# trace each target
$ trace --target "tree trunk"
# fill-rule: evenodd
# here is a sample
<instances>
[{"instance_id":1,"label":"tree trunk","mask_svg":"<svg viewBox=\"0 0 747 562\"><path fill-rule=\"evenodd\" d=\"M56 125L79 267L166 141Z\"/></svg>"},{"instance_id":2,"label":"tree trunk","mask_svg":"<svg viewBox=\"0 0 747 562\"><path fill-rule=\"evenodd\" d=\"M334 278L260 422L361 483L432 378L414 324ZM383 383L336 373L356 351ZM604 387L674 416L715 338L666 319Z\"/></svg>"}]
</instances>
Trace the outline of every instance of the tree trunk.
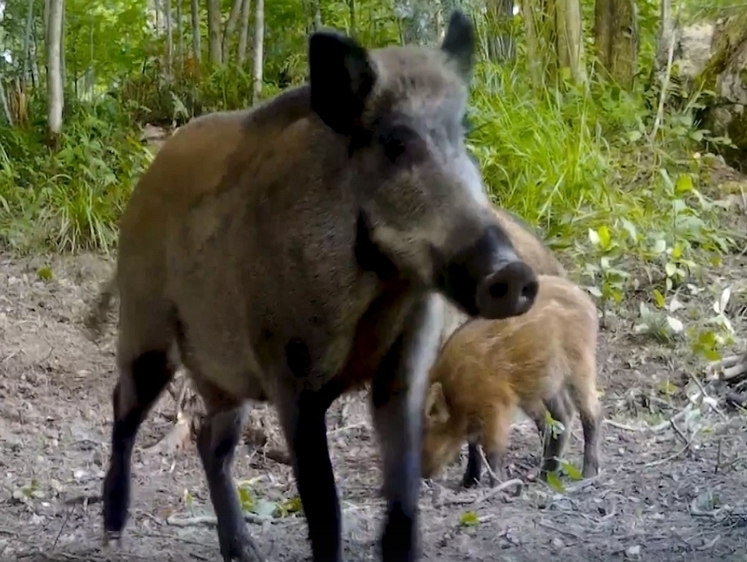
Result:
<instances>
[{"instance_id":1,"label":"tree trunk","mask_svg":"<svg viewBox=\"0 0 747 562\"><path fill-rule=\"evenodd\" d=\"M226 25L223 36L222 45L222 60L227 63L229 60L229 53L230 41L237 25L242 5L242 0L234 0L232 6Z\"/></svg>"},{"instance_id":2,"label":"tree trunk","mask_svg":"<svg viewBox=\"0 0 747 562\"><path fill-rule=\"evenodd\" d=\"M602 74L610 77L623 87L631 90L637 69L638 40L637 33L636 8L634 0L595 0L595 22L594 27L595 47L598 64L598 69ZM662 15L668 18L665 13L666 0L662 2ZM666 29L667 23L663 18L662 29Z\"/></svg>"},{"instance_id":3,"label":"tree trunk","mask_svg":"<svg viewBox=\"0 0 747 562\"><path fill-rule=\"evenodd\" d=\"M514 0L488 0L487 5L488 20L490 24L489 31L491 34L495 32L496 36L489 39L488 46L490 59L500 61L512 60L515 56L515 44L512 32L512 24L514 5Z\"/></svg>"},{"instance_id":4,"label":"tree trunk","mask_svg":"<svg viewBox=\"0 0 747 562\"><path fill-rule=\"evenodd\" d=\"M183 32L183 13L182 0L176 0L176 23L177 45L176 58L181 72L184 68L184 60L185 54Z\"/></svg>"},{"instance_id":5,"label":"tree trunk","mask_svg":"<svg viewBox=\"0 0 747 562\"><path fill-rule=\"evenodd\" d=\"M23 71L23 76L24 86L33 82L32 71L31 36L32 36L34 17L34 0L29 0L27 4L27 10L25 26L22 49L24 54Z\"/></svg>"},{"instance_id":6,"label":"tree trunk","mask_svg":"<svg viewBox=\"0 0 747 562\"><path fill-rule=\"evenodd\" d=\"M62 5L60 51L60 73L61 85L63 93L67 82L66 51L66 5L65 0L60 0ZM62 109L64 112L64 93L61 104L62 102Z\"/></svg>"},{"instance_id":7,"label":"tree trunk","mask_svg":"<svg viewBox=\"0 0 747 562\"><path fill-rule=\"evenodd\" d=\"M435 27L436 19L437 2L430 0L395 0L395 14L400 21L402 33L402 41L406 44L431 44L435 43L437 36Z\"/></svg>"},{"instance_id":8,"label":"tree trunk","mask_svg":"<svg viewBox=\"0 0 747 562\"><path fill-rule=\"evenodd\" d=\"M249 23L251 14L251 0L242 0L241 13L241 23L239 32L238 53L238 65L241 66L245 63L247 55Z\"/></svg>"},{"instance_id":9,"label":"tree trunk","mask_svg":"<svg viewBox=\"0 0 747 562\"><path fill-rule=\"evenodd\" d=\"M555 0L556 13L558 66L561 71L566 73L576 83L586 81L586 73L584 63L584 46L583 42L580 0Z\"/></svg>"},{"instance_id":10,"label":"tree trunk","mask_svg":"<svg viewBox=\"0 0 747 562\"><path fill-rule=\"evenodd\" d=\"M313 20L313 25L314 31L319 31L322 27L322 23L320 7L320 0L312 0Z\"/></svg>"},{"instance_id":11,"label":"tree trunk","mask_svg":"<svg viewBox=\"0 0 747 562\"><path fill-rule=\"evenodd\" d=\"M53 142L60 133L62 125L63 91L61 68L61 50L63 7L63 0L50 0L48 23L48 29L46 34L47 50L47 83L48 105L48 123L50 135Z\"/></svg>"},{"instance_id":12,"label":"tree trunk","mask_svg":"<svg viewBox=\"0 0 747 562\"><path fill-rule=\"evenodd\" d=\"M201 62L201 37L199 11L199 0L191 0L191 18L192 32L193 56L198 63Z\"/></svg>"},{"instance_id":13,"label":"tree trunk","mask_svg":"<svg viewBox=\"0 0 747 562\"><path fill-rule=\"evenodd\" d=\"M171 7L171 0L163 0L163 6L165 19L167 51L166 56L166 77L167 81L171 81L173 74L174 51L173 38L173 25Z\"/></svg>"},{"instance_id":14,"label":"tree trunk","mask_svg":"<svg viewBox=\"0 0 747 562\"><path fill-rule=\"evenodd\" d=\"M219 0L208 0L207 8L208 14L209 55L209 59L211 63L220 65L222 62L221 37L220 31L221 23L220 3Z\"/></svg>"},{"instance_id":15,"label":"tree trunk","mask_svg":"<svg viewBox=\"0 0 747 562\"><path fill-rule=\"evenodd\" d=\"M254 46L253 47L254 52L253 69L253 95L252 99L253 103L257 103L260 98L262 89L263 69L263 47L264 25L264 0L255 0Z\"/></svg>"},{"instance_id":16,"label":"tree trunk","mask_svg":"<svg viewBox=\"0 0 747 562\"><path fill-rule=\"evenodd\" d=\"M14 126L14 122L9 106L7 96L3 84L2 76L0 76L0 105L2 105L3 113L8 125L12 127Z\"/></svg>"}]
</instances>

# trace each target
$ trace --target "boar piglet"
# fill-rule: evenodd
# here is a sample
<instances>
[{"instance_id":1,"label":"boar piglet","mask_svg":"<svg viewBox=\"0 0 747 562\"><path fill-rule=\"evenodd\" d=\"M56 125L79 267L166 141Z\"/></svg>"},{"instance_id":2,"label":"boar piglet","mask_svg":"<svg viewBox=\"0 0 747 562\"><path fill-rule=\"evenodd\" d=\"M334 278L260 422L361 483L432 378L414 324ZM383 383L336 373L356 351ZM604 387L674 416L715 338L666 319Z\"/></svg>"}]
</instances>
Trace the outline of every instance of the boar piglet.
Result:
<instances>
[{"instance_id":1,"label":"boar piglet","mask_svg":"<svg viewBox=\"0 0 747 562\"><path fill-rule=\"evenodd\" d=\"M423 477L431 478L458 455L464 441L468 441L468 461L462 484L469 487L480 480L481 465L480 444L491 469L501 479L505 478L504 464L511 422L518 406L534 420L541 436L545 437L541 475L546 480L547 473L558 469L558 459L565 448L576 407L580 415L584 438L583 477L590 477L598 474L600 433L602 413L596 390L596 352L598 329L597 309L591 298L575 284L563 277L539 275L539 290L534 306L524 315L503 320L469 319L447 340L431 372L424 410ZM564 432L546 426L546 411L564 426ZM490 484L495 485L496 481L491 475Z\"/></svg>"}]
</instances>

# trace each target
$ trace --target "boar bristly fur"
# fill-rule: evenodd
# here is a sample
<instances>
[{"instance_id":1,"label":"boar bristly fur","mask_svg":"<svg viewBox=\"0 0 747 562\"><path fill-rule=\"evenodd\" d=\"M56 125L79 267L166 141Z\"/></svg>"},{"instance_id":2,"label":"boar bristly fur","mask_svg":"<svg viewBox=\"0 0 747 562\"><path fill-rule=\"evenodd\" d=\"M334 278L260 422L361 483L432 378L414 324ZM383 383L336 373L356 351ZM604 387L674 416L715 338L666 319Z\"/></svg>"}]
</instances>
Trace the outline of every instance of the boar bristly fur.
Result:
<instances>
[{"instance_id":1,"label":"boar bristly fur","mask_svg":"<svg viewBox=\"0 0 747 562\"><path fill-rule=\"evenodd\" d=\"M558 470L558 459L564 450L576 408L580 415L584 438L583 477L591 477L599 472L601 409L596 390L596 352L598 329L597 309L591 298L575 284L563 277L539 275L539 291L533 308L525 315L502 320L473 319L466 322L447 341L430 373L429 388L424 409L423 476L429 479L457 456L465 439L469 444L469 454L463 484L468 487L480 481L481 457L478 446L482 447L490 467L500 480L505 478L504 466L511 421L518 406L534 420L541 435L545 437L541 475L546 480L547 473ZM565 431L553 432L546 424L546 411L564 425ZM490 485L497 482L491 475Z\"/></svg>"},{"instance_id":2,"label":"boar bristly fur","mask_svg":"<svg viewBox=\"0 0 747 562\"><path fill-rule=\"evenodd\" d=\"M117 355L119 378L113 393L114 418L109 465L102 492L106 539L118 539L126 523L130 494L132 448L140 424L174 374L175 348L208 410L196 441L216 516L220 551L224 561L256 562L263 557L247 530L230 472L249 400L269 400L275 405L291 456L295 478L307 522L313 562L342 562L340 507L327 445L325 412L343 391L371 382L372 417L382 453L386 515L381 544L383 561L411 562L416 560L422 409L428 370L435 359L442 320L433 296L439 292L471 316L506 319L531 310L538 284L533 269L519 259L508 236L489 208L479 171L466 152L463 126L475 40L472 22L458 11L452 15L441 48L407 46L367 50L350 38L328 31L316 32L309 40L309 84L290 90L251 110L217 113L194 119L165 143L135 188L121 221L115 282L107 287L88 324L94 333L115 289L120 298Z\"/></svg>"}]
</instances>

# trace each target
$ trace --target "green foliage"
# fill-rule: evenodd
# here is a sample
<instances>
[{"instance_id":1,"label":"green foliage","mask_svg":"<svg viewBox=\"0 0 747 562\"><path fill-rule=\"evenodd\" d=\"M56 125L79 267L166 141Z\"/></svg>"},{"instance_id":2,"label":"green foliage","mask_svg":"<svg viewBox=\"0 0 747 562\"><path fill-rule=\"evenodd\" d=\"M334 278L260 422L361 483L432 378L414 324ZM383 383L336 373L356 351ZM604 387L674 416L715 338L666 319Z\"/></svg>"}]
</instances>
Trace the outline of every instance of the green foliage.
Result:
<instances>
[{"instance_id":1,"label":"green foliage","mask_svg":"<svg viewBox=\"0 0 747 562\"><path fill-rule=\"evenodd\" d=\"M34 249L41 245L60 251L74 251L82 249L108 249L116 239L118 218L136 179L142 172L147 162L147 154L132 130L122 127L121 122L113 121L104 109L100 114L84 113L73 117L63 133L58 150L53 155L43 142L42 130L0 128L0 240L7 245L21 251Z\"/></svg>"},{"instance_id":2,"label":"green foliage","mask_svg":"<svg viewBox=\"0 0 747 562\"><path fill-rule=\"evenodd\" d=\"M681 97L684 103L668 105L652 139L659 92L648 87L659 25L660 0L642 0L637 3L640 38L639 80L631 93L595 77L590 56L587 64L591 80L582 86L564 83L536 92L529 81L521 16L505 26L517 40L518 55L516 64L486 62L487 46L497 32L476 3L464 0L476 23L480 59L473 76L469 145L481 164L485 182L496 203L515 212L542 231L551 246L578 263L577 275L597 300L606 320L635 289L638 333L668 343L685 336L695 353L711 358L733 338L722 307L702 321L684 317L678 298L702 272L703 265L715 262L736 243L720 225L721 208L706 195L704 161L697 152L702 143L725 144L695 125L702 99ZM209 64L205 6L201 3L201 62L192 54L189 6L183 2L181 23L174 28L175 63L169 74L165 65L166 39L152 24L152 3L141 0L105 4L68 0L65 27L66 97L63 134L55 151L46 146L46 94L43 84L25 86L15 106L18 115L27 117L25 126L0 128L0 241L21 251L45 246L60 251L112 248L116 237L117 221L132 188L150 159L138 138L138 127L144 123L179 124L205 112L248 107L252 102L252 52L243 64L237 64L238 33L227 39L225 65ZM271 97L283 88L306 80L306 36L313 27L312 3L280 0L265 5L265 37L262 98ZM364 45L377 46L400 42L403 30L392 0L328 0L320 3L322 24L354 34ZM14 56L10 63L0 62L6 80L22 75L25 2L10 3L2 25L3 46ZM725 4L720 0L699 3L683 2L683 19L723 14ZM587 54L593 54L593 0L582 0ZM43 37L41 4L35 14L36 35ZM44 66L43 48L31 53L40 69ZM223 25L233 2L222 0Z\"/></svg>"}]
</instances>

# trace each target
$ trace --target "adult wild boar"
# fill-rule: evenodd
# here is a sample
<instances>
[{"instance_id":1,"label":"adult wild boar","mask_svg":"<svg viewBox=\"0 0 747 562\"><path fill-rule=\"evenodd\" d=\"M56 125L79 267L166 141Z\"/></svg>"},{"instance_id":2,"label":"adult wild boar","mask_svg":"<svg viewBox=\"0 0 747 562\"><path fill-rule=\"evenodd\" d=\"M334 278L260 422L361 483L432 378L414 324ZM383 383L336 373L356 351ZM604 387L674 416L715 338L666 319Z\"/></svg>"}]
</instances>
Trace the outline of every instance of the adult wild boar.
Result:
<instances>
[{"instance_id":1,"label":"adult wild boar","mask_svg":"<svg viewBox=\"0 0 747 562\"><path fill-rule=\"evenodd\" d=\"M119 378L113 393L114 417L109 466L103 489L104 526L108 539L118 539L125 525L130 495L131 454L138 427L175 371L169 353L174 343L208 410L197 443L217 519L220 550L224 561L254 562L263 558L245 527L230 470L249 400L271 400L277 409L292 458L295 478L307 521L314 562L341 562L340 508L326 441L325 413L334 399L351 388L371 380L372 417L381 444L387 513L381 541L384 561L413 561L416 557L422 411L428 369L435 359L440 321L432 294L438 290L471 315L495 319L521 315L531 307L538 289L534 271L517 257L511 242L489 208L477 168L466 154L462 127L473 57L474 31L466 15L453 13L441 48L397 47L367 50L349 38L329 31L313 33L309 41L309 82L248 111L216 113L193 120L165 143L134 190L121 221L115 286L120 297L117 355Z\"/></svg>"}]
</instances>

